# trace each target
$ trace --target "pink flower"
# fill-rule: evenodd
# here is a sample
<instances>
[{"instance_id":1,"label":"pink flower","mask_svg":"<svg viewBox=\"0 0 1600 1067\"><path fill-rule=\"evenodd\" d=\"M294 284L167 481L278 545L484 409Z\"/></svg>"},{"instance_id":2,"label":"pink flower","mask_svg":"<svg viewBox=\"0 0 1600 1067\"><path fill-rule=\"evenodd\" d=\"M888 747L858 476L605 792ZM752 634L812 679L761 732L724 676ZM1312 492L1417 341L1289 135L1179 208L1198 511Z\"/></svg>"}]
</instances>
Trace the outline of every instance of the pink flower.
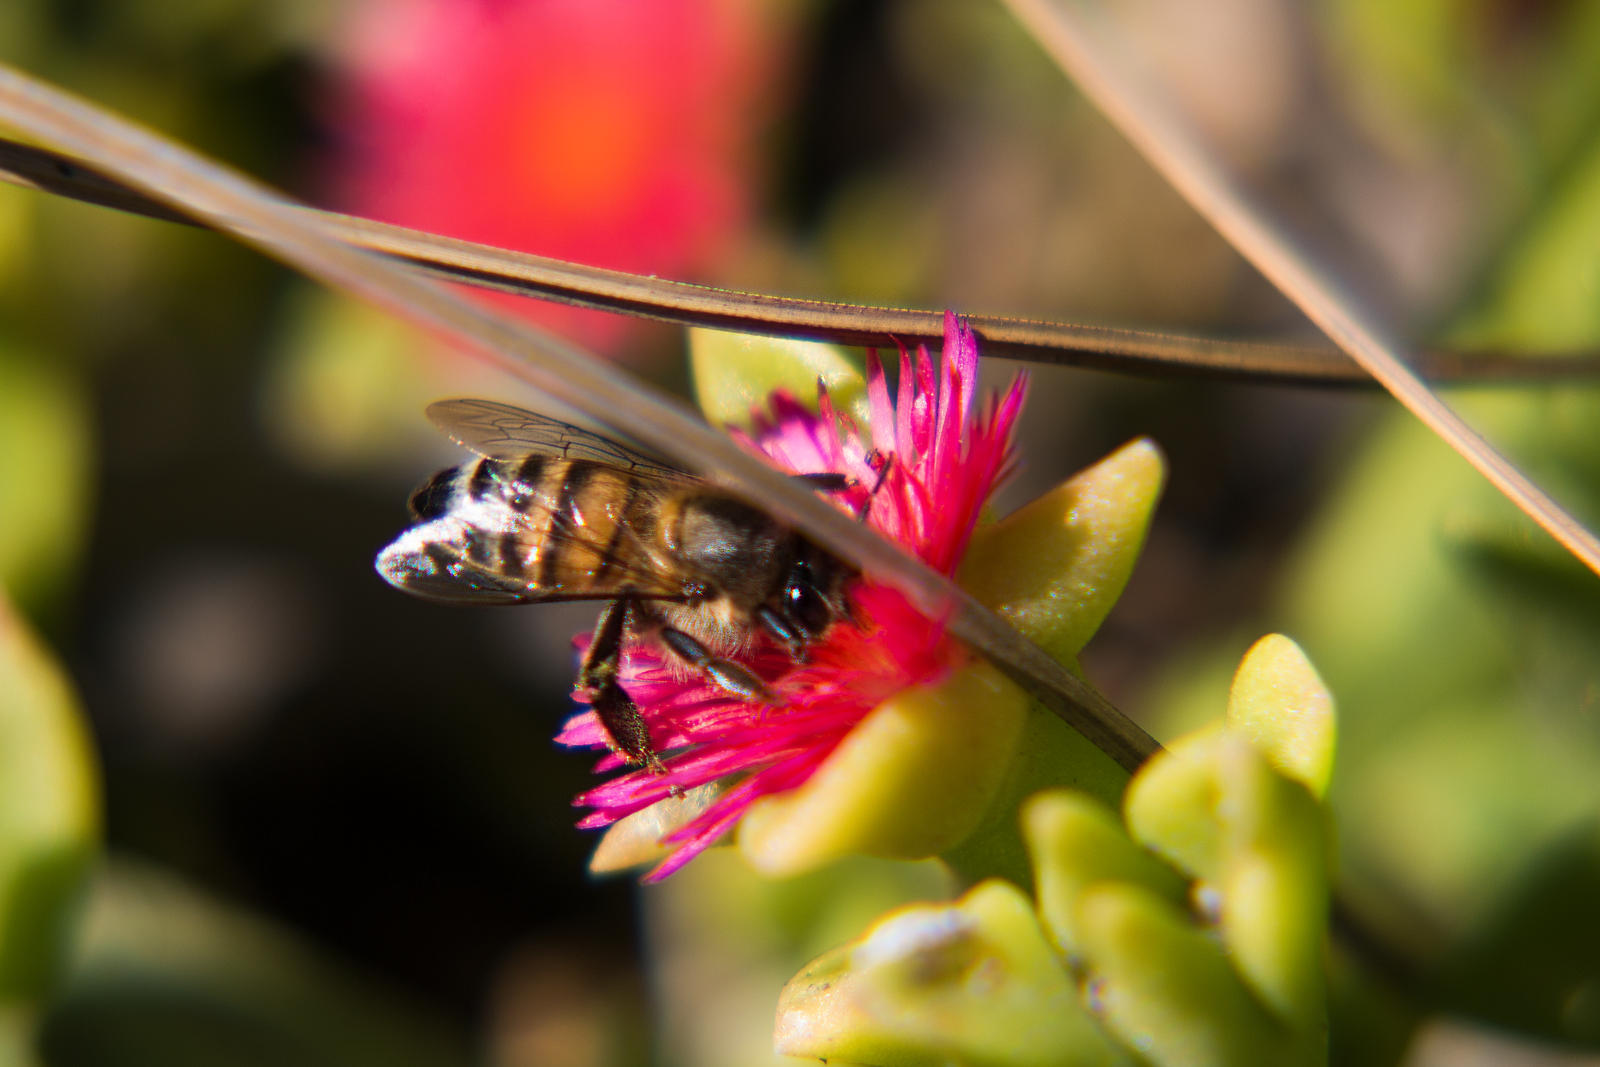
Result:
<instances>
[{"instance_id":1,"label":"pink flower","mask_svg":"<svg viewBox=\"0 0 1600 1067\"><path fill-rule=\"evenodd\" d=\"M726 789L708 808L664 839L675 851L647 877L655 881L675 871L727 832L757 799L802 785L868 713L899 690L942 681L970 655L939 623L920 614L899 592L864 575L849 591L862 624L837 623L813 649L807 664L796 664L775 643L761 643L742 662L762 678L781 702L774 708L747 703L673 667L652 644L631 645L625 655L621 681L644 714L666 770L633 769L578 797L575 803L593 810L578 823L584 828L603 827L679 792L720 780ZM837 412L821 389L817 414L786 394L776 392L743 441L787 471L846 473L857 482L847 506L860 507L871 494L868 521L872 528L947 575L955 572L984 504L1015 464L1011 432L1025 395L1026 379L1020 374L1001 398L991 398L974 419L978 353L975 337L966 325L947 313L943 356L936 368L925 347L913 356L901 347L898 396L892 399L882 367L872 352L867 367L870 428L865 432ZM592 712L571 719L557 740L570 746L605 747L606 735ZM597 769L613 771L624 764L608 754Z\"/></svg>"},{"instance_id":2,"label":"pink flower","mask_svg":"<svg viewBox=\"0 0 1600 1067\"><path fill-rule=\"evenodd\" d=\"M723 259L750 216L758 137L782 78L774 22L748 5L708 0L359 0L342 32L334 64L329 121L338 147L329 175L338 207L381 220L578 262L647 273L683 275ZM496 295L517 313L531 315L599 350L612 354L639 328L637 319Z\"/></svg>"}]
</instances>

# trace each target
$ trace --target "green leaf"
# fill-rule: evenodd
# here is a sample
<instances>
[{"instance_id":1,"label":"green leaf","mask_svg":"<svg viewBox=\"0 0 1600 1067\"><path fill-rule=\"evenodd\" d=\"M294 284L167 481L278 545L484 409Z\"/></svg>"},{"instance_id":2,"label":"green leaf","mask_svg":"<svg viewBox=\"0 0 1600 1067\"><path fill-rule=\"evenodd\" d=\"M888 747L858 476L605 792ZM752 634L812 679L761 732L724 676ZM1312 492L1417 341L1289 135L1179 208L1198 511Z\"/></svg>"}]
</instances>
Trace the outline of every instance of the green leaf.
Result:
<instances>
[{"instance_id":1,"label":"green leaf","mask_svg":"<svg viewBox=\"0 0 1600 1067\"><path fill-rule=\"evenodd\" d=\"M1303 784L1280 773L1246 739L1230 734L1218 751L1216 767L1222 797L1217 813L1224 835L1223 862L1214 879L1221 904L1221 929L1236 971L1274 1015L1296 1031L1321 1037L1325 1021L1324 949L1330 892L1328 833L1322 809Z\"/></svg>"},{"instance_id":2,"label":"green leaf","mask_svg":"<svg viewBox=\"0 0 1600 1067\"><path fill-rule=\"evenodd\" d=\"M1075 925L1080 895L1097 884L1115 882L1139 886L1181 908L1188 884L1175 872L1132 841L1112 810L1090 797L1067 789L1043 791L1028 800L1020 814L1033 866L1039 913L1045 927L1061 951L1074 956L1081 952L1081 937Z\"/></svg>"},{"instance_id":3,"label":"green leaf","mask_svg":"<svg viewBox=\"0 0 1600 1067\"><path fill-rule=\"evenodd\" d=\"M57 980L68 949L89 869L97 852L99 835L99 775L77 697L61 667L0 597L0 1002L30 1000L45 995Z\"/></svg>"},{"instance_id":4,"label":"green leaf","mask_svg":"<svg viewBox=\"0 0 1600 1067\"><path fill-rule=\"evenodd\" d=\"M917 905L889 914L853 944L820 957L785 987L779 1003L775 1043L782 1054L891 1067L959 1063L982 1067L1067 1067L1117 1063L1116 1054L1079 1002L1074 982L1055 958L1026 897L1011 884L996 880L981 884L953 905Z\"/></svg>"},{"instance_id":5,"label":"green leaf","mask_svg":"<svg viewBox=\"0 0 1600 1067\"><path fill-rule=\"evenodd\" d=\"M1136 561L1164 479L1164 461L1154 443L1142 439L1130 443L999 522L978 529L957 577L964 587L1076 673L1076 655L1090 639L1122 591ZM1062 786L1080 789L1107 803L1116 803L1128 781L1127 771L1035 702L1029 710L1017 756L984 824L943 856L967 883L995 875L1027 884L1026 850L1014 813L1026 798L1042 790Z\"/></svg>"},{"instance_id":6,"label":"green leaf","mask_svg":"<svg viewBox=\"0 0 1600 1067\"><path fill-rule=\"evenodd\" d=\"M695 327L689 331L690 360L696 401L709 422L715 425L749 426L752 409L765 408L770 392L783 388L803 403L815 407L817 381L825 383L836 409L864 423L866 414L865 379L859 365L840 348L826 343L743 334Z\"/></svg>"},{"instance_id":7,"label":"green leaf","mask_svg":"<svg viewBox=\"0 0 1600 1067\"><path fill-rule=\"evenodd\" d=\"M971 833L988 811L1011 763L1030 701L1026 694L985 661L964 666L944 682L897 692L865 717L806 782L794 790L758 800L740 822L738 846L752 865L769 876L795 874L852 853L901 858L924 858L942 852Z\"/></svg>"},{"instance_id":8,"label":"green leaf","mask_svg":"<svg viewBox=\"0 0 1600 1067\"><path fill-rule=\"evenodd\" d=\"M1544 351L1592 347L1600 337L1600 275L1593 269L1594 251L1600 240L1600 138L1593 138L1560 187L1544 199L1514 248L1496 263L1478 302L1452 327L1451 337L1459 343L1510 350Z\"/></svg>"},{"instance_id":9,"label":"green leaf","mask_svg":"<svg viewBox=\"0 0 1600 1067\"><path fill-rule=\"evenodd\" d=\"M1047 652L1070 667L1120 595L1138 557L1165 475L1165 463L1154 442L1139 438L999 522L977 530L957 576L961 585Z\"/></svg>"},{"instance_id":10,"label":"green leaf","mask_svg":"<svg viewBox=\"0 0 1600 1067\"><path fill-rule=\"evenodd\" d=\"M1021 833L1033 862L1039 929L1014 917L1019 892L999 879L985 882L955 906L917 906L887 917L855 943L820 959L788 985L779 1019L780 1052L870 1064L1070 1063L1123 1052L1103 1043L1106 1034L1157 1067L1316 1067L1328 1060L1326 927L1330 894L1330 835L1324 809L1307 784L1276 765L1282 759L1297 774L1307 761L1325 779L1333 738L1331 701L1293 642L1274 637L1258 643L1241 667L1236 696L1242 721L1259 726L1267 751L1219 724L1181 739L1137 772L1125 793L1125 830L1108 807L1082 792L1052 788L1021 805ZM1062 996L1060 969L1068 965L1081 977L1089 1014ZM1063 961L1054 970L1035 962L1045 933ZM1297 713L1311 694L1314 729ZM1093 1041L1079 1029L1086 1018L1097 1022ZM1029 998L1015 986L1034 982ZM1050 1025L1071 1025L1052 1038Z\"/></svg>"},{"instance_id":11,"label":"green leaf","mask_svg":"<svg viewBox=\"0 0 1600 1067\"><path fill-rule=\"evenodd\" d=\"M1243 735L1282 773L1308 786L1317 796L1325 795L1332 771L1336 726L1333 696L1299 647L1289 638L1274 634L1262 638L1247 652L1236 673L1229 698L1227 721L1229 729Z\"/></svg>"},{"instance_id":12,"label":"green leaf","mask_svg":"<svg viewBox=\"0 0 1600 1067\"><path fill-rule=\"evenodd\" d=\"M1326 1056L1326 989L1324 948L1329 896L1329 836L1322 808L1303 782L1285 775L1243 735L1212 728L1181 740L1144 767L1130 784L1126 804L1126 822L1133 837L1215 893L1231 984L1265 1011L1272 1024L1257 1038L1297 1049L1293 1056L1258 1062L1315 1063ZM1196 967L1191 980L1215 984L1219 979L1204 976L1215 964L1156 923L1144 901L1132 913L1144 935L1161 938L1188 963L1160 959L1162 968ZM1186 1019L1205 999L1198 991L1181 991L1175 972L1159 977L1127 975L1137 988L1154 981L1168 998L1200 998L1167 1021L1188 1030L1200 1024ZM1235 991L1211 990L1221 998L1213 1008L1219 1025L1243 1025L1234 1006ZM1091 970L1102 969L1091 940L1098 935L1085 930L1081 935ZM1144 1017L1142 1006L1137 1032L1147 1035L1161 1016ZM1105 918L1084 913L1082 903L1074 919L1080 925ZM1256 1062L1229 1052L1223 1058L1204 1062Z\"/></svg>"},{"instance_id":13,"label":"green leaf","mask_svg":"<svg viewBox=\"0 0 1600 1067\"><path fill-rule=\"evenodd\" d=\"M1218 869L1222 860L1222 832L1215 815L1220 799L1215 763L1225 736L1219 725L1188 734L1146 763L1130 782L1124 798L1124 819L1132 837L1190 876L1208 878Z\"/></svg>"},{"instance_id":14,"label":"green leaf","mask_svg":"<svg viewBox=\"0 0 1600 1067\"><path fill-rule=\"evenodd\" d=\"M970 834L940 855L964 885L973 885L987 877L1002 877L1022 886L1030 883L1028 852L1016 814L1027 799L1042 790L1063 787L1079 790L1105 804L1117 804L1128 782L1128 772L1061 719L1035 701L1030 701L1015 755L982 823Z\"/></svg>"},{"instance_id":15,"label":"green leaf","mask_svg":"<svg viewBox=\"0 0 1600 1067\"><path fill-rule=\"evenodd\" d=\"M1163 1067L1294 1067L1309 1061L1295 1054L1288 1033L1241 985L1224 948L1169 901L1139 886L1109 882L1086 890L1079 899L1075 924L1082 933L1084 954L1093 977L1092 986L1102 1022L1125 1044Z\"/></svg>"},{"instance_id":16,"label":"green leaf","mask_svg":"<svg viewBox=\"0 0 1600 1067\"><path fill-rule=\"evenodd\" d=\"M0 483L4 496L4 521L0 521L0 588L26 609L45 603L76 563L88 520L92 450L88 413L81 390L71 379L24 353L6 350L0 341Z\"/></svg>"}]
</instances>

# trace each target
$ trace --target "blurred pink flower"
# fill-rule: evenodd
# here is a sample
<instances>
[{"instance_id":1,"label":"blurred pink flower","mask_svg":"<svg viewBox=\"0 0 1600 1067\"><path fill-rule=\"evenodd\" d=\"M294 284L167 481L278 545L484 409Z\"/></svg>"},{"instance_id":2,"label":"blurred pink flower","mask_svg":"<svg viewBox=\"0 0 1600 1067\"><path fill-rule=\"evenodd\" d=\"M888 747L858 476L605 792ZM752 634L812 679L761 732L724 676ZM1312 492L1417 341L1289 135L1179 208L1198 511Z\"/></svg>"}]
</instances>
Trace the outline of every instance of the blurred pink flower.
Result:
<instances>
[{"instance_id":1,"label":"blurred pink flower","mask_svg":"<svg viewBox=\"0 0 1600 1067\"><path fill-rule=\"evenodd\" d=\"M777 80L775 48L761 6L722 0L357 0L336 59L331 117L337 149L330 177L337 206L368 217L588 264L680 277L715 260L749 215L755 138ZM503 296L508 305L604 352L614 353L639 320Z\"/></svg>"},{"instance_id":2,"label":"blurred pink flower","mask_svg":"<svg viewBox=\"0 0 1600 1067\"><path fill-rule=\"evenodd\" d=\"M741 661L764 680L782 703L768 708L736 699L698 677L687 677L650 644L630 645L620 679L645 716L655 745L663 752L665 772L634 769L578 797L574 803L593 809L578 825L602 827L682 790L725 779L732 783L709 808L665 839L676 848L648 877L653 881L674 872L730 829L757 798L800 786L870 710L900 690L942 680L970 654L937 623L919 613L899 592L866 576L856 580L849 593L863 624L837 623L813 649L808 663L796 664L771 641ZM936 368L926 349L901 353L897 397L892 400L882 367L873 352L867 368L870 425L865 433L834 410L824 390L815 414L787 394L776 393L744 442L789 472L846 472L857 482L845 506L860 507L875 484L867 520L874 530L948 575L959 564L983 505L1015 465L1011 433L1027 386L1022 374L974 419L978 350L972 330L947 313L943 356ZM607 736L592 712L570 719L557 741L571 746L605 747ZM616 770L623 761L608 754L597 769Z\"/></svg>"}]
</instances>

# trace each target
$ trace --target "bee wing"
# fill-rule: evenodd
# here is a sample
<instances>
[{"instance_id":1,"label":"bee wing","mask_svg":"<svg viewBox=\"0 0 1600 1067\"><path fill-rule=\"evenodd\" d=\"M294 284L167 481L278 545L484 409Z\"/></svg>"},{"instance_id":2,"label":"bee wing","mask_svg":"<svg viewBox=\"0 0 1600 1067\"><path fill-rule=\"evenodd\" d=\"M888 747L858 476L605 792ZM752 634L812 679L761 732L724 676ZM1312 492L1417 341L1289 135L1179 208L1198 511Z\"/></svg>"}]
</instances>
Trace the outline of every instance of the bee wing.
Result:
<instances>
[{"instance_id":1,"label":"bee wing","mask_svg":"<svg viewBox=\"0 0 1600 1067\"><path fill-rule=\"evenodd\" d=\"M429 405L425 413L436 426L461 446L486 457L503 458L535 454L559 458L590 459L649 477L680 483L701 481L680 468L597 433L525 409L484 399L463 398L439 401Z\"/></svg>"},{"instance_id":2,"label":"bee wing","mask_svg":"<svg viewBox=\"0 0 1600 1067\"><path fill-rule=\"evenodd\" d=\"M666 582L662 575L640 570L626 588L614 588L602 591L575 588L561 582L541 583L515 578L477 561L447 542L439 541L408 547L404 535L381 553L376 566L383 578L407 593L436 602L464 605L502 605L583 600L609 600L625 595L643 600L684 600L683 587Z\"/></svg>"},{"instance_id":3,"label":"bee wing","mask_svg":"<svg viewBox=\"0 0 1600 1067\"><path fill-rule=\"evenodd\" d=\"M448 520L438 521L409 529L380 553L376 565L381 576L393 586L413 595L436 602L467 605L497 605L523 603L536 598L523 582L513 580L484 565L473 562L454 542L458 539L449 535L441 536L437 527Z\"/></svg>"},{"instance_id":4,"label":"bee wing","mask_svg":"<svg viewBox=\"0 0 1600 1067\"><path fill-rule=\"evenodd\" d=\"M482 488L477 495L457 493L443 514L407 529L377 557L377 570L387 581L406 592L435 601L462 604L504 604L612 598L623 594L648 599L684 599L683 584L625 520L626 499L604 500L586 517L577 516L572 502L559 499L560 489L510 478ZM628 471L633 493L661 493L658 479Z\"/></svg>"}]
</instances>

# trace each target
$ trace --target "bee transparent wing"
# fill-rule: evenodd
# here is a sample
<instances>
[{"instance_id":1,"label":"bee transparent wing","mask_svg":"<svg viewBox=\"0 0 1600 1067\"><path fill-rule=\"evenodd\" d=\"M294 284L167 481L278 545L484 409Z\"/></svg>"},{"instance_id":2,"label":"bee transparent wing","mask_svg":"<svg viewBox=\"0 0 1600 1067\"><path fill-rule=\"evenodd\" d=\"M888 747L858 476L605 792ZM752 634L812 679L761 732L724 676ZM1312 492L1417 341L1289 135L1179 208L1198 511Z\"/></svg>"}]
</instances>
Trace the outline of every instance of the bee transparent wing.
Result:
<instances>
[{"instance_id":1,"label":"bee transparent wing","mask_svg":"<svg viewBox=\"0 0 1600 1067\"><path fill-rule=\"evenodd\" d=\"M473 562L447 539L430 537L437 522L409 529L380 553L376 566L381 576L392 585L412 595L437 602L466 605L499 605L523 603L538 598L521 582L516 582L489 568Z\"/></svg>"},{"instance_id":2,"label":"bee transparent wing","mask_svg":"<svg viewBox=\"0 0 1600 1067\"><path fill-rule=\"evenodd\" d=\"M513 465L490 457L462 470L473 471L453 481L449 500L437 515L406 530L378 556L377 569L387 581L406 592L435 601L463 604L499 604L605 599L625 594L647 599L682 600L685 589L625 519L626 497L585 502L586 516L577 515L574 501L561 501L562 486L521 481L512 472ZM626 471L631 494L660 493L659 479Z\"/></svg>"},{"instance_id":3,"label":"bee transparent wing","mask_svg":"<svg viewBox=\"0 0 1600 1067\"><path fill-rule=\"evenodd\" d=\"M425 412L431 421L459 445L486 457L503 458L535 454L552 457L593 460L652 478L680 483L700 481L694 476L666 462L597 433L511 405L475 398L442 400L429 405Z\"/></svg>"},{"instance_id":4,"label":"bee transparent wing","mask_svg":"<svg viewBox=\"0 0 1600 1067\"><path fill-rule=\"evenodd\" d=\"M492 564L474 559L471 549L464 550L451 539L429 539L425 527L414 527L381 552L376 565L381 576L392 585L412 595L437 602L464 605L503 605L580 600L607 600L623 595L649 600L684 600L683 586L671 583L665 575L620 561L612 562L613 569L627 572L627 584L594 589L560 578L544 581L509 575Z\"/></svg>"}]
</instances>

